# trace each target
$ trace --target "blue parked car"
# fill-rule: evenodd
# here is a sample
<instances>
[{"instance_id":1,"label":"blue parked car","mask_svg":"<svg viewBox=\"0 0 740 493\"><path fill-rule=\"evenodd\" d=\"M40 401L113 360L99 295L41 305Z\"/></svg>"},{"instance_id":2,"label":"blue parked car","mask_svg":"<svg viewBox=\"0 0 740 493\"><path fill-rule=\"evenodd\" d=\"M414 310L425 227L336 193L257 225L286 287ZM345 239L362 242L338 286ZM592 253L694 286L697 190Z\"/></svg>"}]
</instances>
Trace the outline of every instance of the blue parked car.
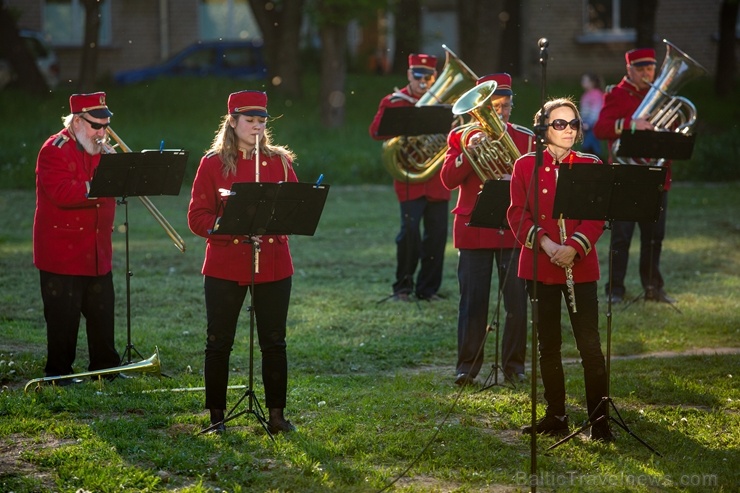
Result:
<instances>
[{"instance_id":1,"label":"blue parked car","mask_svg":"<svg viewBox=\"0 0 740 493\"><path fill-rule=\"evenodd\" d=\"M236 78L257 79L265 77L267 72L263 54L262 43L251 41L209 41L192 44L163 63L149 67L118 72L113 76L116 83L123 84L130 84L154 79L161 76L220 76Z\"/></svg>"}]
</instances>

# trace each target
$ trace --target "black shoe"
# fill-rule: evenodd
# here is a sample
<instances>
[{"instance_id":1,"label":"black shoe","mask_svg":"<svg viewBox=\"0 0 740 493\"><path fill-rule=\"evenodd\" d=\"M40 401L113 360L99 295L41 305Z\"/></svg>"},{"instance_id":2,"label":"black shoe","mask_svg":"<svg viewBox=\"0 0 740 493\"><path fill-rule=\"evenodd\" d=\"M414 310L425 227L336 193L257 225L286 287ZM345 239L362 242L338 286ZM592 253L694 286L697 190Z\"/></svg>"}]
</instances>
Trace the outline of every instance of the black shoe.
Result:
<instances>
[{"instance_id":1,"label":"black shoe","mask_svg":"<svg viewBox=\"0 0 740 493\"><path fill-rule=\"evenodd\" d=\"M609 296L609 300L611 303L612 304L618 304L622 302L623 302L623 296L618 294L611 294L613 295Z\"/></svg>"},{"instance_id":2,"label":"black shoe","mask_svg":"<svg viewBox=\"0 0 740 493\"><path fill-rule=\"evenodd\" d=\"M568 424L568 419L566 415L562 420L557 417L549 415L547 415L539 421L536 426L536 430L538 434L548 435L552 436L557 435L567 435L569 431ZM528 425L521 428L522 434L532 434L532 425Z\"/></svg>"},{"instance_id":3,"label":"black shoe","mask_svg":"<svg viewBox=\"0 0 740 493\"><path fill-rule=\"evenodd\" d=\"M289 421L284 419L278 420L272 420L268 421L267 426L268 431L273 435L280 433L285 433L292 432L296 431L296 427Z\"/></svg>"},{"instance_id":4,"label":"black shoe","mask_svg":"<svg viewBox=\"0 0 740 493\"><path fill-rule=\"evenodd\" d=\"M515 385L520 384L526 383L528 379L525 373L505 373L504 376L506 381Z\"/></svg>"},{"instance_id":5,"label":"black shoe","mask_svg":"<svg viewBox=\"0 0 740 493\"><path fill-rule=\"evenodd\" d=\"M410 301L409 296L407 293L395 293L391 296L392 301L401 302L408 302Z\"/></svg>"},{"instance_id":6,"label":"black shoe","mask_svg":"<svg viewBox=\"0 0 740 493\"><path fill-rule=\"evenodd\" d=\"M594 441L603 442L607 443L616 441L616 439L612 433L610 429L609 425L607 421L601 421L591 426L590 435L590 440Z\"/></svg>"},{"instance_id":7,"label":"black shoe","mask_svg":"<svg viewBox=\"0 0 740 493\"><path fill-rule=\"evenodd\" d=\"M663 289L658 290L647 288L645 294L645 300L650 301L662 303L675 304L676 300L667 295Z\"/></svg>"},{"instance_id":8,"label":"black shoe","mask_svg":"<svg viewBox=\"0 0 740 493\"><path fill-rule=\"evenodd\" d=\"M217 423L211 423L207 429L206 435L207 434L216 434L220 435L223 434L226 430L225 424L223 422L219 422Z\"/></svg>"},{"instance_id":9,"label":"black shoe","mask_svg":"<svg viewBox=\"0 0 740 493\"><path fill-rule=\"evenodd\" d=\"M437 294L433 294L429 296L423 296L417 295L417 298L423 301L434 302L441 301L444 299Z\"/></svg>"},{"instance_id":10,"label":"black shoe","mask_svg":"<svg viewBox=\"0 0 740 493\"><path fill-rule=\"evenodd\" d=\"M460 372L457 376L455 380L455 384L461 386L467 386L475 384L475 377L474 377L468 373Z\"/></svg>"}]
</instances>

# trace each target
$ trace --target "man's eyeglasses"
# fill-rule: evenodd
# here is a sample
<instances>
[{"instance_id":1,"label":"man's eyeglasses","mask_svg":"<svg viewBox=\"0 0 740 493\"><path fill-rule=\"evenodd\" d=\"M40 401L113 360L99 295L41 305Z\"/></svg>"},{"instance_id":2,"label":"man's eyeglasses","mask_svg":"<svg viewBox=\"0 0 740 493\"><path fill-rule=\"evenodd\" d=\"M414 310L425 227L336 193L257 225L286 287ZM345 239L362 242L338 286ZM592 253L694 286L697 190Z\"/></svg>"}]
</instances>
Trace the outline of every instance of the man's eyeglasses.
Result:
<instances>
[{"instance_id":1,"label":"man's eyeglasses","mask_svg":"<svg viewBox=\"0 0 740 493\"><path fill-rule=\"evenodd\" d=\"M429 81L433 79L435 77L432 75L422 75L412 74L414 80L419 81L423 79L426 81Z\"/></svg>"},{"instance_id":2,"label":"man's eyeglasses","mask_svg":"<svg viewBox=\"0 0 740 493\"><path fill-rule=\"evenodd\" d=\"M110 125L109 121L108 123L100 123L94 122L89 120L83 116L80 115L80 118L87 122L93 130L107 129L106 128Z\"/></svg>"},{"instance_id":3,"label":"man's eyeglasses","mask_svg":"<svg viewBox=\"0 0 740 493\"><path fill-rule=\"evenodd\" d=\"M552 122L548 125L553 127L556 131L562 131L569 125L572 130L578 130L580 127L580 119L574 119L569 122L565 120L561 119L557 119Z\"/></svg>"}]
</instances>

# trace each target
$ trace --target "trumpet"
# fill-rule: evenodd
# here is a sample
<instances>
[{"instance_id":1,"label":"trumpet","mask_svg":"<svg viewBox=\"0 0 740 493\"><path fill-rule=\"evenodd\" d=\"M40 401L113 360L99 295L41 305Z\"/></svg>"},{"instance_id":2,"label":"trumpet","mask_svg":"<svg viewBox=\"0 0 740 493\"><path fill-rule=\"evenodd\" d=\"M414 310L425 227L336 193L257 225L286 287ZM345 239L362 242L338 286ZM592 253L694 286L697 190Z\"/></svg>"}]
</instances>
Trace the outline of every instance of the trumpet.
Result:
<instances>
[{"instance_id":1,"label":"trumpet","mask_svg":"<svg viewBox=\"0 0 740 493\"><path fill-rule=\"evenodd\" d=\"M140 362L125 365L111 368L68 375L54 376L34 379L27 382L24 388L24 393L27 393L30 387L35 384L36 386L35 390L39 391L43 383L51 383L54 385L63 380L68 379L88 377L97 377L99 381L101 377L105 375L116 375L122 373L131 372L154 373L159 376L161 375L161 366L159 356L158 348L155 347L155 353L149 358Z\"/></svg>"},{"instance_id":2,"label":"trumpet","mask_svg":"<svg viewBox=\"0 0 740 493\"><path fill-rule=\"evenodd\" d=\"M147 196L138 196L139 199L148 211L160 225L173 242L176 247L184 254L186 247L185 243L182 238L161 213ZM113 139L117 143L113 145L106 139L99 139L95 141L101 146L103 153L109 154L116 153L116 147L120 147L125 153L133 152L113 130L109 125L106 130L107 136Z\"/></svg>"}]
</instances>

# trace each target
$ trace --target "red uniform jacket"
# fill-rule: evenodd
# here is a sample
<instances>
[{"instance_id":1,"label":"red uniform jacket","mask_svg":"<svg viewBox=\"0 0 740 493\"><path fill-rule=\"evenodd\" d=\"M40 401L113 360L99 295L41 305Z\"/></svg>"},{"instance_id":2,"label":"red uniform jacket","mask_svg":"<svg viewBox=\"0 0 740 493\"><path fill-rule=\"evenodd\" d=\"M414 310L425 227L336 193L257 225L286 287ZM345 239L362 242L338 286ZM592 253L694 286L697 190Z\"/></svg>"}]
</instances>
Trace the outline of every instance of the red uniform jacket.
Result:
<instances>
[{"instance_id":1,"label":"red uniform jacket","mask_svg":"<svg viewBox=\"0 0 740 493\"><path fill-rule=\"evenodd\" d=\"M421 197L425 197L431 201L448 201L451 195L448 189L443 186L438 173L435 173L431 178L424 182L420 183L407 183L404 181L394 180L394 187L398 200L401 202L417 199ZM409 93L407 86L402 89L386 96L380 101L378 109L369 128L369 132L371 137L376 140L387 140L395 136L382 136L378 134L379 125L386 108L412 106L416 103L417 99Z\"/></svg>"},{"instance_id":2,"label":"red uniform jacket","mask_svg":"<svg viewBox=\"0 0 740 493\"><path fill-rule=\"evenodd\" d=\"M542 236L546 235L556 243L560 243L560 232L557 219L552 218L559 167L574 163L601 164L596 156L572 151L564 159L564 164L558 164L549 152L545 151L543 157L543 165L538 171L539 186L537 187L538 207L537 229L535 232L533 215L535 194L527 191L532 180L536 163L535 153L530 153L517 160L513 172L511 186L511 204L507 212L508 221L519 242L523 246L519 262L518 277L533 281L534 254L533 250L534 242L538 244ZM600 278L599 264L595 244L603 232L604 221L596 220L574 220L565 220L567 238L565 244L574 247L577 253L572 271L575 283L596 281ZM566 284L565 269L551 263L548 255L539 247L537 280L547 284Z\"/></svg>"},{"instance_id":3,"label":"red uniform jacket","mask_svg":"<svg viewBox=\"0 0 740 493\"><path fill-rule=\"evenodd\" d=\"M631 118L650 89L640 90L625 76L618 85L608 87L604 97L604 104L600 112L599 117L594 127L594 135L599 139L608 140L610 162L614 163L616 158L612 154L612 147L615 140L619 139L623 131L628 132L631 127ZM666 161L664 166L668 167L664 189L669 191L671 182L671 163Z\"/></svg>"},{"instance_id":4,"label":"red uniform jacket","mask_svg":"<svg viewBox=\"0 0 740 493\"><path fill-rule=\"evenodd\" d=\"M188 214L188 226L194 234L206 238L206 251L202 271L204 275L246 284L251 283L252 269L252 245L245 242L246 236L219 235L209 233L223 209L222 201L227 201L228 197L222 197L219 189L231 189L233 183L246 182L255 182L255 160L253 154L245 159L240 151L236 175L223 176L222 163L217 153L210 153L202 158L194 180ZM263 235L258 254L259 268L254 279L255 284L280 280L290 276L294 273L287 235ZM260 182L297 182L298 180L289 160L284 163L279 156L270 157L260 154Z\"/></svg>"},{"instance_id":5,"label":"red uniform jacket","mask_svg":"<svg viewBox=\"0 0 740 493\"><path fill-rule=\"evenodd\" d=\"M33 229L33 260L37 269L64 275L96 276L108 274L112 268L112 234L116 203L116 198L106 198L88 199L86 182L90 182L100 161L100 155L91 155L81 149L66 129L50 137L43 145L38 156L36 170L36 207Z\"/></svg>"},{"instance_id":6,"label":"red uniform jacket","mask_svg":"<svg viewBox=\"0 0 740 493\"><path fill-rule=\"evenodd\" d=\"M461 139L463 133L470 125L464 125L451 131L447 140L448 148L440 175L443 185L451 190L460 187L457 204L451 213L455 214L453 232L454 247L460 249L475 249L512 248L517 247L518 243L510 229L500 229L468 226L478 195L483 187L483 183L476 173L462 150ZM507 131L521 155L534 150L534 134L524 127L507 123ZM470 138L478 132L470 132Z\"/></svg>"}]
</instances>

